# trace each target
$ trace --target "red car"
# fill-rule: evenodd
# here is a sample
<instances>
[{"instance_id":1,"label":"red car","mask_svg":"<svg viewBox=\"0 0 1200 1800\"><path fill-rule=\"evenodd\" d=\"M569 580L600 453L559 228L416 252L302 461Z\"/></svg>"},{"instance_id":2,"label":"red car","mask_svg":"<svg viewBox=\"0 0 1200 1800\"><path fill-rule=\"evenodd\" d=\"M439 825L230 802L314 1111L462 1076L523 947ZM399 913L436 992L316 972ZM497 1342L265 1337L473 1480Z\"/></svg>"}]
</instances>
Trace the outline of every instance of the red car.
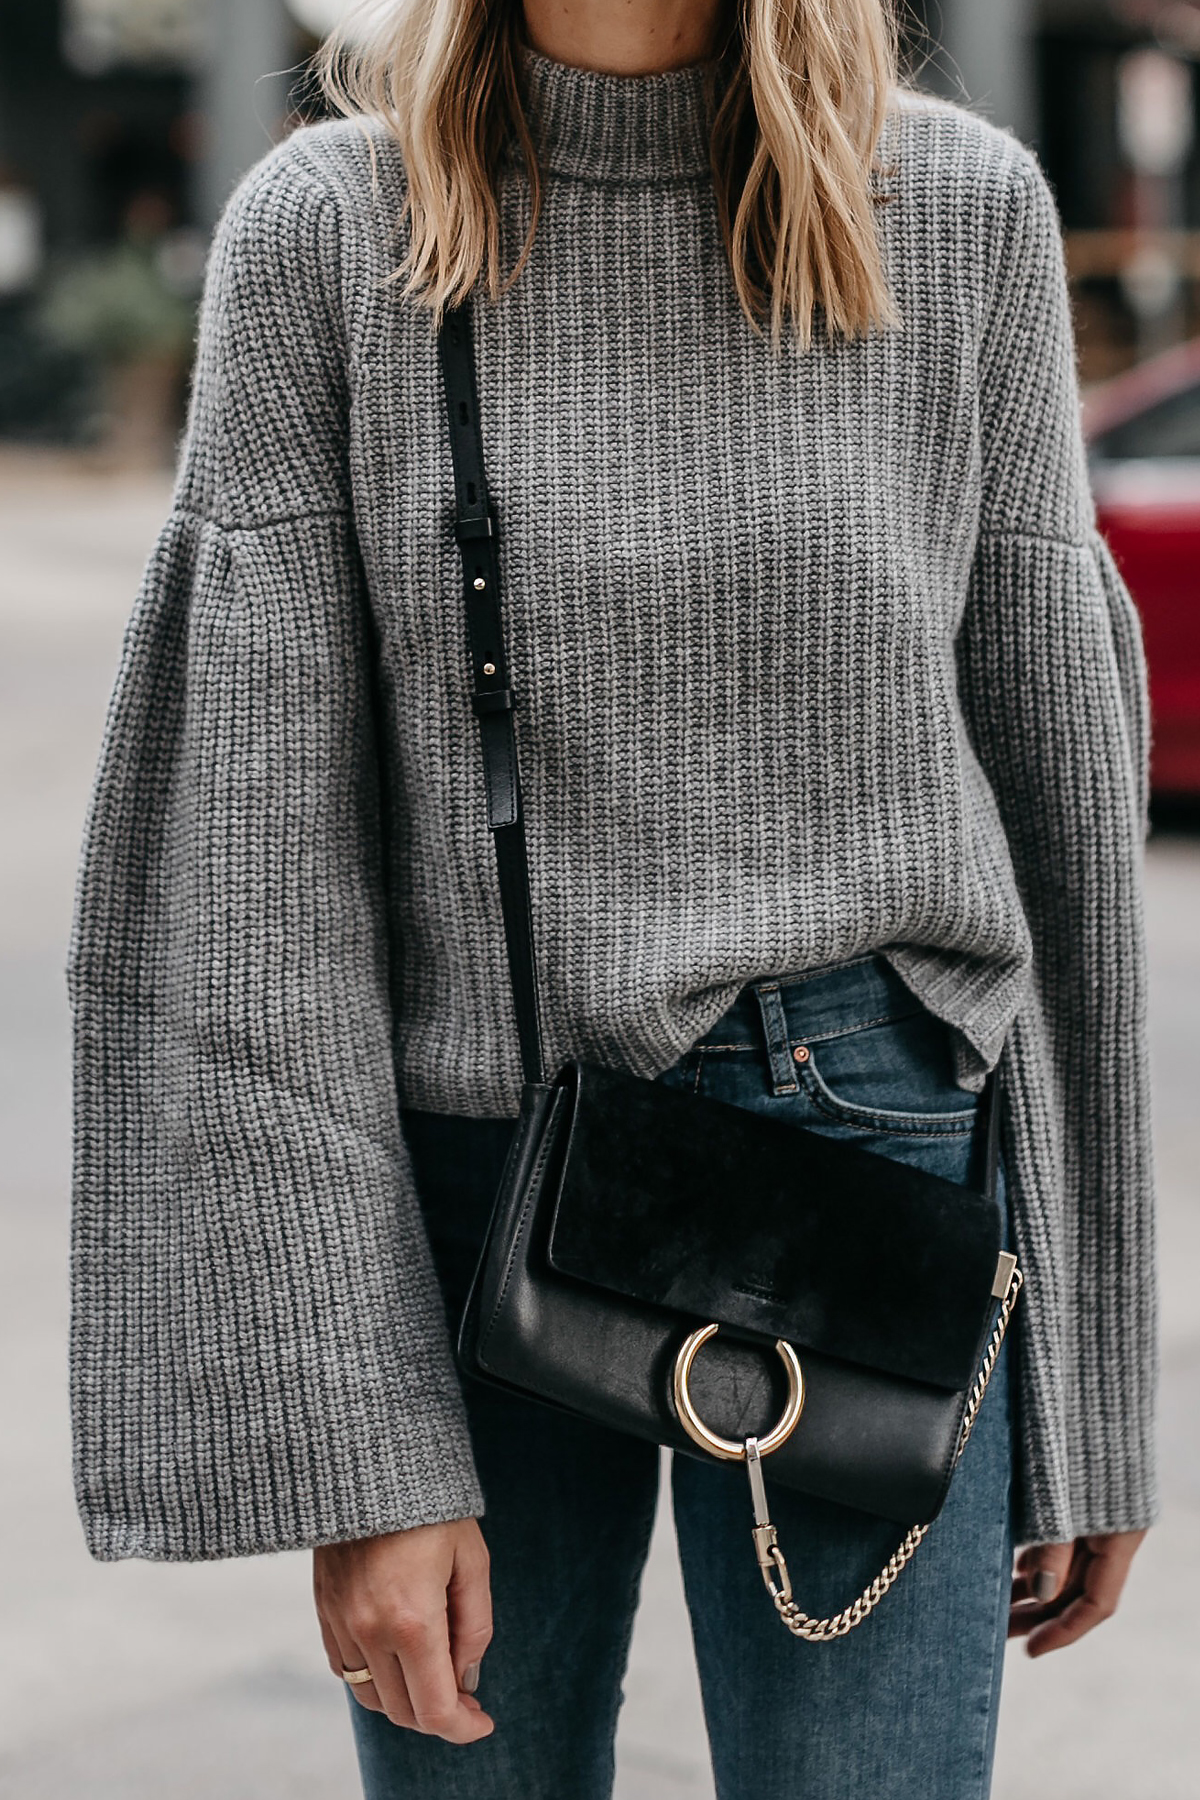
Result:
<instances>
[{"instance_id":1,"label":"red car","mask_svg":"<svg viewBox=\"0 0 1200 1800\"><path fill-rule=\"evenodd\" d=\"M1200 338L1153 358L1088 393L1084 405L1084 425L1100 525L1140 611L1144 625L1153 723L1152 782L1155 795L1200 797L1200 342Z\"/></svg>"}]
</instances>

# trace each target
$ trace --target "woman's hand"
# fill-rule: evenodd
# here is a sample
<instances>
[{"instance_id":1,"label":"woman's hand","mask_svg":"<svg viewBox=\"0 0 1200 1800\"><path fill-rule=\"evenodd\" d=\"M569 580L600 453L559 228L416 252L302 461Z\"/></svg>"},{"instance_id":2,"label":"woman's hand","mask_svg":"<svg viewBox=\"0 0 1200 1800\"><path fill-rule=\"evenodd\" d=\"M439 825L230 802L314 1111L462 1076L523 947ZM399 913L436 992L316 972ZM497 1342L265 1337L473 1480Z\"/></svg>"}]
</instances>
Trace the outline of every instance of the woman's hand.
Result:
<instances>
[{"instance_id":1,"label":"woman's hand","mask_svg":"<svg viewBox=\"0 0 1200 1800\"><path fill-rule=\"evenodd\" d=\"M1133 1556L1146 1535L1145 1530L1080 1537L1072 1543L1031 1546L1021 1551L1016 1562L1008 1637L1028 1637L1027 1653L1033 1657L1072 1644L1115 1612Z\"/></svg>"},{"instance_id":2,"label":"woman's hand","mask_svg":"<svg viewBox=\"0 0 1200 1800\"><path fill-rule=\"evenodd\" d=\"M470 1518L315 1548L313 1555L314 1596L328 1660L340 1680L343 1669L371 1668L372 1681L351 1685L354 1698L369 1709L382 1711L394 1723L465 1745L490 1735L495 1725L473 1696L481 1659L492 1635L488 1552L477 1520Z\"/></svg>"}]
</instances>

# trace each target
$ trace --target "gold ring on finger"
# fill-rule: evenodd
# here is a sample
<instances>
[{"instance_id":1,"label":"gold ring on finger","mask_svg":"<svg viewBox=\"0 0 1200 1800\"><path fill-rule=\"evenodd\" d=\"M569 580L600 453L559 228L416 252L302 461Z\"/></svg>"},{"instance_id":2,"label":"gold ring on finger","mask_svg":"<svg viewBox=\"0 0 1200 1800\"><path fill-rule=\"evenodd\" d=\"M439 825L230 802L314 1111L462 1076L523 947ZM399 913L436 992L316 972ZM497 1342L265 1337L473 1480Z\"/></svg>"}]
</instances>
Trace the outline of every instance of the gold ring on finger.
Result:
<instances>
[{"instance_id":1,"label":"gold ring on finger","mask_svg":"<svg viewBox=\"0 0 1200 1800\"><path fill-rule=\"evenodd\" d=\"M350 1685L357 1685L369 1682L373 1679L370 1668L352 1670L342 1669L342 1679Z\"/></svg>"}]
</instances>

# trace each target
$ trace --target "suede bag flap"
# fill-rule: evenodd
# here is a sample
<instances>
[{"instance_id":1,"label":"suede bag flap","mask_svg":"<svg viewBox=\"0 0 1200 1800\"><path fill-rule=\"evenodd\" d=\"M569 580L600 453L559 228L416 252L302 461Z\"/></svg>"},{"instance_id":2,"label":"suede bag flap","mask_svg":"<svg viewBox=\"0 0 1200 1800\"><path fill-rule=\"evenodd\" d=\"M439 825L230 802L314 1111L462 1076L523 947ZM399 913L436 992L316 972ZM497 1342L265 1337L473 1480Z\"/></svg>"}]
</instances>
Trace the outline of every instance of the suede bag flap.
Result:
<instances>
[{"instance_id":1,"label":"suede bag flap","mask_svg":"<svg viewBox=\"0 0 1200 1800\"><path fill-rule=\"evenodd\" d=\"M570 1091L569 1139L547 1245L549 1265L564 1276L754 1335L778 1337L826 1355L947 1390L962 1390L972 1381L992 1310L991 1293L1001 1241L1000 1207L984 1193L810 1130L756 1115L730 1103L689 1095L622 1072L574 1061L558 1077Z\"/></svg>"}]
</instances>

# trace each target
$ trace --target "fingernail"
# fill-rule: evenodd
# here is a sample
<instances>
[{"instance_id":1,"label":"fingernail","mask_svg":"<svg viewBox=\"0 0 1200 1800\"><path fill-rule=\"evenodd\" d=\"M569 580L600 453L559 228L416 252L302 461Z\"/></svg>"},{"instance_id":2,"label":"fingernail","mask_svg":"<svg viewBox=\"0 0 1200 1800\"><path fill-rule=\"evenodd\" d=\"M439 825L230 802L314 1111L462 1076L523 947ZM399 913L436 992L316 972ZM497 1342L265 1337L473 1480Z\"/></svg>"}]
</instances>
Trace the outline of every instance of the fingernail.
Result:
<instances>
[{"instance_id":1,"label":"fingernail","mask_svg":"<svg viewBox=\"0 0 1200 1800\"><path fill-rule=\"evenodd\" d=\"M468 1694L474 1694L478 1688L481 1664L477 1661L468 1666L464 1672L461 1684L462 1691Z\"/></svg>"},{"instance_id":2,"label":"fingernail","mask_svg":"<svg viewBox=\"0 0 1200 1800\"><path fill-rule=\"evenodd\" d=\"M1033 1582L1034 1591L1037 1598L1043 1601L1049 1601L1055 1598L1058 1591L1059 1584L1057 1575L1050 1569L1041 1569L1036 1572Z\"/></svg>"}]
</instances>

